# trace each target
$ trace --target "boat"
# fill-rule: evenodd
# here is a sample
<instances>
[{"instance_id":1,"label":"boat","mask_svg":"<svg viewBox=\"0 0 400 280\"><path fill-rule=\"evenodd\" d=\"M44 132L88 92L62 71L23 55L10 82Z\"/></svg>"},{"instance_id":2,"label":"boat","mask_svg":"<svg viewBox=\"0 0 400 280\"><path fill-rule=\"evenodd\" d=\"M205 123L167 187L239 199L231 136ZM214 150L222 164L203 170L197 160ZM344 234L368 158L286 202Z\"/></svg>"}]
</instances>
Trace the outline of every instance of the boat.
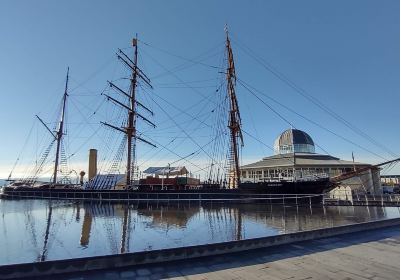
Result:
<instances>
[{"instance_id":1,"label":"boat","mask_svg":"<svg viewBox=\"0 0 400 280\"><path fill-rule=\"evenodd\" d=\"M102 124L124 135L126 140L126 173L118 177L124 181L117 190L117 177L111 174L97 176L80 188L72 184L58 184L57 175L61 140L63 135L63 127L66 101L68 94L68 71L66 82L60 121L57 132L52 132L38 116L38 118L52 135L57 145L55 164L52 182L35 186L32 181L25 184L12 184L4 188L3 194L10 197L34 197L70 199L105 200L129 200L133 199L152 200L206 200L221 201L243 199L248 199L273 202L279 202L291 200L297 202L300 197L306 202L318 202L322 200L322 195L336 187L340 181L347 178L345 174L338 178L333 179L326 176L315 177L317 176L260 182L242 182L240 177L239 150L244 145L241 120L238 102L235 91L236 77L234 59L228 32L226 29L226 49L228 65L226 69L227 95L229 102L228 126L230 143L229 150L227 180L214 181L208 180L201 183L199 179L188 176L171 178L148 177L140 180L134 180L136 140L151 146L157 146L137 133L136 124L138 118L154 128L155 124L137 111L138 106L150 114L154 113L136 98L136 90L139 80L152 89L150 78L138 67L138 41L137 36L132 41L134 55L132 59L120 49L117 54L118 59L131 70L129 92L125 91L113 82L108 82L109 86L118 93L128 99L128 105L109 95L104 94L107 99L127 111L127 122L125 127L120 127L103 121ZM95 186L99 180L108 180L101 190ZM171 173L171 166L169 166L166 172ZM353 172L352 177L358 174Z\"/></svg>"},{"instance_id":2,"label":"boat","mask_svg":"<svg viewBox=\"0 0 400 280\"><path fill-rule=\"evenodd\" d=\"M227 94L229 101L228 127L230 133L229 137L230 141L229 150L227 180L215 182L210 180L200 183L200 180L186 176L185 177L165 178L157 178L152 176L133 182L134 163L132 147L135 147L135 141L140 141L155 147L153 143L136 135L136 122L138 118L144 121L152 127L156 127L156 125L144 116L138 113L137 107L141 107L152 115L152 111L137 100L135 91L139 80L143 81L145 85L152 88L150 80L144 72L139 68L137 59L138 55L138 38L133 39L132 46L134 49L134 56L132 60L120 49L116 56L131 70L131 84L129 88L129 92L125 92L118 86L113 83L109 82L110 87L129 99L129 104L127 105L108 95L105 96L118 106L126 109L128 114L127 119L128 119L127 126L122 128L105 122L103 124L117 131L126 135L127 151L125 185L124 189L132 191L149 192L159 191L196 192L212 191L217 192L234 193L277 194L316 194L320 195L336 186L330 181L328 177L316 177L288 180L283 180L276 182L263 182L259 183L241 182L240 177L239 154L240 147L243 147L243 136L241 126L241 120L238 101L236 95L235 89L236 83L236 76L234 58L230 40L227 28L226 29L226 40L227 66L226 70ZM167 168L157 167L159 176L163 173L167 174L171 174L171 165ZM96 190L95 184L88 183L89 189Z\"/></svg>"}]
</instances>

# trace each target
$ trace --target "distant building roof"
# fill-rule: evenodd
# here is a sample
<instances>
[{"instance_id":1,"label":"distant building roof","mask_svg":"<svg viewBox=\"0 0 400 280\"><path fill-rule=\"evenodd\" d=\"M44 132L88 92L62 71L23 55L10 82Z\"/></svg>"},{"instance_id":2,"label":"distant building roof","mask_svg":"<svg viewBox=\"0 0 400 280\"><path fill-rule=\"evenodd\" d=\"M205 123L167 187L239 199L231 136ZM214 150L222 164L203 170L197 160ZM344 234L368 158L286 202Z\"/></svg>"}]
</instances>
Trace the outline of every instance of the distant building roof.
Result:
<instances>
[{"instance_id":1,"label":"distant building roof","mask_svg":"<svg viewBox=\"0 0 400 280\"><path fill-rule=\"evenodd\" d=\"M163 166L165 167L150 167L143 171L143 173L147 174L162 175L183 175L188 173L187 168L186 170L185 166L174 167L170 166L171 167L166 166L168 167Z\"/></svg>"},{"instance_id":2,"label":"distant building roof","mask_svg":"<svg viewBox=\"0 0 400 280\"><path fill-rule=\"evenodd\" d=\"M264 168L282 167L299 166L313 166L317 167L324 166L339 166L352 167L353 165L360 166L369 166L369 164L362 163L343 160L329 155L314 154L304 153L292 153L288 154L281 154L263 158L262 160L257 162L242 166L241 169Z\"/></svg>"}]
</instances>

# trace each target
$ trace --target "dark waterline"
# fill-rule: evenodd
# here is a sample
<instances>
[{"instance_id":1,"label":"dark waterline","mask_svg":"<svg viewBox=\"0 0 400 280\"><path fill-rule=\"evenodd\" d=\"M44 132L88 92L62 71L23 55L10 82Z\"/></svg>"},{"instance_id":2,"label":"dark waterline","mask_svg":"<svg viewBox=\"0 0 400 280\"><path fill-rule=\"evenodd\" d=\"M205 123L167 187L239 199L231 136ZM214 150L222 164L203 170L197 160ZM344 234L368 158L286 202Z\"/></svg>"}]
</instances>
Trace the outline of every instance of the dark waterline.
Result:
<instances>
[{"instance_id":1,"label":"dark waterline","mask_svg":"<svg viewBox=\"0 0 400 280\"><path fill-rule=\"evenodd\" d=\"M334 206L324 207L305 207L253 204L230 205L218 204L196 204L164 205L89 203L65 201L27 200L0 200L0 265L18 263L121 253L203 244L260 237L367 221L400 217L400 209L392 207L338 207Z\"/></svg>"}]
</instances>

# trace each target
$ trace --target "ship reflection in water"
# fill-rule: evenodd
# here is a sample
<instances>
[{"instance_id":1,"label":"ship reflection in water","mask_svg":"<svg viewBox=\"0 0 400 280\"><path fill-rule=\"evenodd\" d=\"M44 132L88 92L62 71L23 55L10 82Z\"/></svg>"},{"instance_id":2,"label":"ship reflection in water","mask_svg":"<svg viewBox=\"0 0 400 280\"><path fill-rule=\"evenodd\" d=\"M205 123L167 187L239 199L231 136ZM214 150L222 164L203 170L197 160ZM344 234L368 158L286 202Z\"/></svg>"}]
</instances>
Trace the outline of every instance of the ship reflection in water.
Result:
<instances>
[{"instance_id":1,"label":"ship reflection in water","mask_svg":"<svg viewBox=\"0 0 400 280\"><path fill-rule=\"evenodd\" d=\"M122 253L203 244L260 237L367 221L400 217L400 208L390 207L304 207L254 204L238 205L209 204L201 205L197 204L169 205L84 203L80 202L35 200L0 200L0 265L7 264Z\"/></svg>"}]
</instances>

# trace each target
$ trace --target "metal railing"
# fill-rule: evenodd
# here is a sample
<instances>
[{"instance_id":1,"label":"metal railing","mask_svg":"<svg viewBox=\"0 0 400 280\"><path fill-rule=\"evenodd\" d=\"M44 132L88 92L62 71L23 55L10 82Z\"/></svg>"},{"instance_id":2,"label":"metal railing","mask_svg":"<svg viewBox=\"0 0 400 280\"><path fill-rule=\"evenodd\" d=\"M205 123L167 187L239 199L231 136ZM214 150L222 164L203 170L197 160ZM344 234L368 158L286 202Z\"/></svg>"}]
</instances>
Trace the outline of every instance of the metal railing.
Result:
<instances>
[{"instance_id":1,"label":"metal railing","mask_svg":"<svg viewBox=\"0 0 400 280\"><path fill-rule=\"evenodd\" d=\"M371 206L400 206L400 194L377 194L355 193L345 191L342 193L328 194L324 195L323 200L323 204L338 205Z\"/></svg>"}]
</instances>

